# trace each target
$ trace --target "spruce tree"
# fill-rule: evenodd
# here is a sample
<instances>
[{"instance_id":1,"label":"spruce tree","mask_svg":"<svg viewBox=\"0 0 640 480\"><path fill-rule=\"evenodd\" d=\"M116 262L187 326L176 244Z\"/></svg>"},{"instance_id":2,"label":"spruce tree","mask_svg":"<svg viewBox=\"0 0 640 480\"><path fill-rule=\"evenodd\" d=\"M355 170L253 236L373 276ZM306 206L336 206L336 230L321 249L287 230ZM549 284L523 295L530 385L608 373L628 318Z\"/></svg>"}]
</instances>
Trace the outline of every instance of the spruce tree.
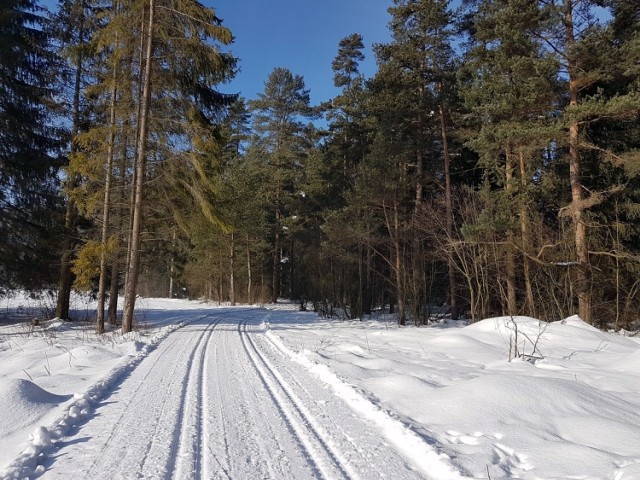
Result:
<instances>
[{"instance_id":1,"label":"spruce tree","mask_svg":"<svg viewBox=\"0 0 640 480\"><path fill-rule=\"evenodd\" d=\"M199 208L209 221L218 221L211 207L211 196L214 180L208 177L220 161L219 136L216 125L222 120L224 110L236 97L218 92L217 85L233 76L236 60L220 48L233 40L230 32L212 10L195 1L149 0L124 0L113 3L105 12L105 24L92 36L101 60L92 65L97 82L90 90L97 114L88 130L77 135L76 140L81 148L72 160L71 170L82 180L74 191L85 214L97 218L102 226L99 239L86 244L89 252L99 244L99 305L97 328L101 332L104 322L104 310L108 276L111 270L111 297L117 290L120 264L125 268L123 331L130 331L133 325L136 292L145 257L141 238L146 228L156 228L155 219L175 210L177 205ZM126 222L122 201L129 198L127 238L120 238L119 230ZM95 266L85 260L91 257L83 255L84 260L76 262L76 270L91 272ZM127 243L127 259L118 260L118 243ZM161 229L171 244L176 228ZM154 179L157 187L150 193L145 191L147 182ZM115 311L114 302L110 301L110 313ZM147 201L154 197L155 207ZM153 243L147 243L149 250L155 247ZM166 210L155 209L162 204Z\"/></svg>"},{"instance_id":2,"label":"spruce tree","mask_svg":"<svg viewBox=\"0 0 640 480\"><path fill-rule=\"evenodd\" d=\"M231 43L232 39L230 31L223 26L213 10L193 1L157 2L150 0L146 23L147 36L145 48L143 84L139 122L139 134L132 230L123 319L123 331L131 331L140 266L143 207L145 202L144 189L147 171L146 166L148 155L147 144L150 132L174 133L174 140L181 138L193 141L185 127L189 125L188 119L200 116L207 122L212 121L226 103L231 103L235 97L223 95L216 90L217 84L231 77L236 61L231 55L221 52L219 46ZM151 111L161 112L160 107L153 105L153 88L163 88L174 92L174 99L168 98L167 119L156 124L151 116ZM167 127L175 120L177 114L182 122L176 132ZM163 62L154 62L156 54L163 58ZM171 141L168 137L162 145L171 146Z\"/></svg>"},{"instance_id":3,"label":"spruce tree","mask_svg":"<svg viewBox=\"0 0 640 480\"><path fill-rule=\"evenodd\" d=\"M3 240L0 245L0 287L41 288L51 281L49 272L54 271L55 237L51 237L58 218L60 206L58 170L61 162L57 155L60 144L60 133L52 127L55 68L58 63L51 50L42 8L33 0L6 0L0 7L0 230Z\"/></svg>"},{"instance_id":4,"label":"spruce tree","mask_svg":"<svg viewBox=\"0 0 640 480\"><path fill-rule=\"evenodd\" d=\"M87 72L89 62L94 58L90 39L99 22L93 3L87 0L61 0L57 11L52 17L52 32L64 64L57 79L61 86L61 95L65 116L71 127L65 136L65 149L69 158L74 157L78 149L78 143L73 139L87 124L87 105L86 92L88 80ZM72 269L74 251L78 242L74 231L78 222L77 208L71 195L67 194L64 222L63 239L55 317L69 319L70 296L73 280ZM68 193L74 189L78 180L67 167L64 188Z\"/></svg>"}]
</instances>

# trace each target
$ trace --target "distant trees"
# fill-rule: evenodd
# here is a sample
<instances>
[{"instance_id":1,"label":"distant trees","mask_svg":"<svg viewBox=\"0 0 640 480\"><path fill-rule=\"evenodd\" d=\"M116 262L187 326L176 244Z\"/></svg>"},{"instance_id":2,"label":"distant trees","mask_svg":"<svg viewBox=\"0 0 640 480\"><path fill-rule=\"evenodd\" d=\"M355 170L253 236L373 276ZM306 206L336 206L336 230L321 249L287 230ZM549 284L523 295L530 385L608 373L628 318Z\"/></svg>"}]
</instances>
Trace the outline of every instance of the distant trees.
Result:
<instances>
[{"instance_id":1,"label":"distant trees","mask_svg":"<svg viewBox=\"0 0 640 480\"><path fill-rule=\"evenodd\" d=\"M252 128L255 136L252 142L250 155L264 178L259 192L267 201L271 208L272 267L271 300L275 303L282 292L283 264L294 261L294 252L289 239L289 232L297 222L296 208L297 198L305 193L299 189L301 175L304 170L310 144L310 139L308 129L303 120L312 116L308 91L301 76L295 75L287 69L279 67L272 71L265 82L264 92L259 94L257 99L249 103L253 114Z\"/></svg>"},{"instance_id":2,"label":"distant trees","mask_svg":"<svg viewBox=\"0 0 640 480\"><path fill-rule=\"evenodd\" d=\"M98 297L97 331L116 321L118 292L125 295L123 330L132 329L137 294L201 296L223 302L275 302L284 295L325 313L359 318L379 307L396 313L399 323L426 323L435 310L475 320L492 314L526 314L549 320L575 313L594 324L626 327L636 320L640 299L639 233L640 17L632 0L465 0L455 12L447 0L395 0L389 9L391 41L373 47L379 69L367 80L358 69L364 58L364 40L357 32L340 40L332 66L336 97L313 107L303 78L282 66L271 71L258 98L246 100L218 92L218 85L234 76L237 59L223 50L233 39L213 10L193 0L62 0L50 24L32 0L10 0L0 16L0 224L5 240L0 246L1 288L53 286L54 279L39 273L59 267L57 316L68 318L70 287L93 291ZM312 122L323 113L326 123Z\"/></svg>"},{"instance_id":3,"label":"distant trees","mask_svg":"<svg viewBox=\"0 0 640 480\"><path fill-rule=\"evenodd\" d=\"M534 1L493 0L479 3L475 12L472 42L466 54L460 89L473 126L476 130L467 144L478 153L485 177L484 199L487 203L483 216L472 228L467 228L465 242L494 242L500 245L491 247L495 252L496 277L505 301L504 310L510 315L521 313L534 316L539 299L534 298L531 258L535 254L532 249L531 228L534 191L531 186L543 163L541 154L560 134L553 113L561 101L557 61L546 52L536 33L540 31L542 13Z\"/></svg>"},{"instance_id":4,"label":"distant trees","mask_svg":"<svg viewBox=\"0 0 640 480\"><path fill-rule=\"evenodd\" d=\"M626 275L637 268L636 232L629 221L636 212L634 177L635 147L617 135L638 119L637 70L631 66L637 54L637 36L627 36L638 20L624 1L610 3L613 18L608 26L597 21L597 2L579 1L537 2L514 0L469 0L459 12L449 11L447 1L397 1L390 7L392 43L376 47L379 69L373 80L354 82L364 87L357 94L359 109L348 126L362 125L360 157L348 155L339 145L347 139L335 114L347 95L341 94L331 103L329 135L323 147L328 163L337 171L343 158L360 158L353 185L343 184L343 205L326 217L326 261L356 238L368 250L367 271L385 280L385 294L372 303L396 305L400 324L408 316L419 322L434 304L448 302L452 316L466 309L473 319L497 313L538 315L550 319L576 312L588 321L607 322L614 318L616 326L633 320L621 318L636 301L636 282ZM357 313L357 297L334 294L333 304ZM340 260L343 278L357 278L359 267L343 254ZM356 34L341 42L335 65L353 65L341 57L358 38ZM464 45L462 59L456 59L453 46ZM334 172L333 183L341 177Z\"/></svg>"}]
</instances>

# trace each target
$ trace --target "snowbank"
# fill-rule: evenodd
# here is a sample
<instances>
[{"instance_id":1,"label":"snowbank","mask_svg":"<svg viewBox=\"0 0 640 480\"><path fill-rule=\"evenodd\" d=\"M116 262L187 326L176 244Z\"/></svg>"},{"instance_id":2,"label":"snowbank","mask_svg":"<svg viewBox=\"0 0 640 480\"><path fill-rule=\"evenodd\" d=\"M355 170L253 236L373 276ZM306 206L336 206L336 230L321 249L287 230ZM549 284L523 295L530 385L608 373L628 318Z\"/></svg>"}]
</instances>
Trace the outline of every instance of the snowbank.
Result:
<instances>
[{"instance_id":1,"label":"snowbank","mask_svg":"<svg viewBox=\"0 0 640 480\"><path fill-rule=\"evenodd\" d=\"M95 335L92 324L55 321L46 322L41 326L35 327L29 322L0 326L0 452L0 479L34 478L44 472L40 464L55 442L77 427L90 419L95 405L118 385L162 339L177 328L206 314L206 306L197 302L161 299L140 302L148 308L141 311L140 317L145 322L142 330L123 335L116 331L100 336ZM26 310L23 297L14 296L12 308L22 312Z\"/></svg>"},{"instance_id":2,"label":"snowbank","mask_svg":"<svg viewBox=\"0 0 640 480\"><path fill-rule=\"evenodd\" d=\"M466 327L454 323L437 325L427 328L399 327L375 322L344 322L320 320L298 312L295 318L272 316L269 323L270 335L278 336L295 357L302 355L312 364L324 365L344 382L359 390L382 410L391 412L414 432L439 447L465 475L474 478L570 479L640 479L640 339L600 331L574 317L548 324L526 317L488 319ZM515 343L516 329L520 352L530 356L509 361L509 350Z\"/></svg>"}]
</instances>

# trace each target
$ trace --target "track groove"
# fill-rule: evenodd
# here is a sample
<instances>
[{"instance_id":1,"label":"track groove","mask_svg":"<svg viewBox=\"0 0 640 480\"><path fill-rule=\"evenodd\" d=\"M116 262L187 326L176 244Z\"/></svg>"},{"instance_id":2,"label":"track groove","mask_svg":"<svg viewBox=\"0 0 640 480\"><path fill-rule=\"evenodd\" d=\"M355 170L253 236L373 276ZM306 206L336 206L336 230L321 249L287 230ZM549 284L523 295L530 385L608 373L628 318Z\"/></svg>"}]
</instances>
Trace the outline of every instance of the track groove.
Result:
<instances>
[{"instance_id":1,"label":"track groove","mask_svg":"<svg viewBox=\"0 0 640 480\"><path fill-rule=\"evenodd\" d=\"M423 478L409 461L389 447L380 434L328 388L274 345L259 326L266 313L262 308L212 310L204 317L195 319L172 333L134 369L97 409L94 417L60 445L42 479L68 479L71 471L74 477L96 480L162 479L197 480L297 479L405 480Z\"/></svg>"},{"instance_id":2,"label":"track groove","mask_svg":"<svg viewBox=\"0 0 640 480\"><path fill-rule=\"evenodd\" d=\"M238 330L240 334L246 351L268 390L269 390L275 403L283 414L287 418L300 442L308 452L315 465L324 478L330 479L337 478L357 478L354 472L349 472L348 464L340 459L340 455L330 447L325 434L316 427L317 422L304 406L283 378L260 351L248 333L246 328L248 320L238 323Z\"/></svg>"}]
</instances>

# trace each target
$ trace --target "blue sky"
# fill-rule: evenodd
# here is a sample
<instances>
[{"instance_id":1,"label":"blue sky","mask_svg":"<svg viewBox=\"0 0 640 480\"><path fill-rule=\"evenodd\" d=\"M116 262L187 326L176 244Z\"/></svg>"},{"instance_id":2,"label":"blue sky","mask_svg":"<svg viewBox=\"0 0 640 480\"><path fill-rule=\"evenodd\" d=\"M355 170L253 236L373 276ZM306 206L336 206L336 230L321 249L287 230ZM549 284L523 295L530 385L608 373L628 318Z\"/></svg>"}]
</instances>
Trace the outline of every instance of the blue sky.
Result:
<instances>
[{"instance_id":1,"label":"blue sky","mask_svg":"<svg viewBox=\"0 0 640 480\"><path fill-rule=\"evenodd\" d=\"M370 77L375 73L376 65L371 48L373 44L388 42L390 38L388 27L390 17L387 10L392 4L392 0L200 0L206 5L212 7L235 36L235 43L227 48L241 61L239 74L230 84L220 86L220 90L226 93L239 93L250 100L262 92L267 75L276 67L287 67L295 74L302 75L311 94L311 102L315 105L334 97L338 92L333 86L333 75L331 63L337 53L339 40L352 33L359 33L364 37L366 59L361 65L361 72ZM55 8L58 0L41 0L46 7Z\"/></svg>"},{"instance_id":2,"label":"blue sky","mask_svg":"<svg viewBox=\"0 0 640 480\"><path fill-rule=\"evenodd\" d=\"M375 60L370 48L373 43L387 42L389 38L387 26L389 19L387 8L392 4L390 0L203 0L206 5L213 7L237 39L230 49L241 61L241 71L233 82L220 89L229 93L238 93L247 98L255 98L256 94L262 91L268 74L276 67L287 67L295 74L302 75L311 94L312 103L317 104L336 95L333 85L331 63L337 52L339 40L352 33L360 33L364 38L366 59L361 66L361 71L369 77L375 70Z\"/></svg>"}]
</instances>

